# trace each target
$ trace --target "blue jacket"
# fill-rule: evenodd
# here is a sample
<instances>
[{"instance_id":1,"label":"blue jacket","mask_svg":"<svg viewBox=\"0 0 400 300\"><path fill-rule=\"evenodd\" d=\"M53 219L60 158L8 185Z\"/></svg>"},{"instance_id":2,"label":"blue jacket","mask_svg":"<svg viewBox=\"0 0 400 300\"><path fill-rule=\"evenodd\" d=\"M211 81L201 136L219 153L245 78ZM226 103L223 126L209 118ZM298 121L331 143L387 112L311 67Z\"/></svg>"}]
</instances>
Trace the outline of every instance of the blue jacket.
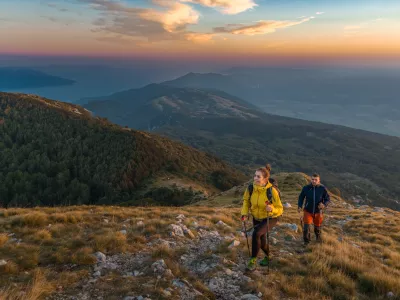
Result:
<instances>
[{"instance_id":1,"label":"blue jacket","mask_svg":"<svg viewBox=\"0 0 400 300\"><path fill-rule=\"evenodd\" d=\"M319 211L321 210L317 206L322 202L326 207L330 201L330 197L325 186L321 185L315 186L315 187L311 184L308 185L303 187L303 188L299 196L298 203L298 207L301 208L303 207L304 199L306 199L306 201L304 207L305 210L312 214L321 212Z\"/></svg>"}]
</instances>

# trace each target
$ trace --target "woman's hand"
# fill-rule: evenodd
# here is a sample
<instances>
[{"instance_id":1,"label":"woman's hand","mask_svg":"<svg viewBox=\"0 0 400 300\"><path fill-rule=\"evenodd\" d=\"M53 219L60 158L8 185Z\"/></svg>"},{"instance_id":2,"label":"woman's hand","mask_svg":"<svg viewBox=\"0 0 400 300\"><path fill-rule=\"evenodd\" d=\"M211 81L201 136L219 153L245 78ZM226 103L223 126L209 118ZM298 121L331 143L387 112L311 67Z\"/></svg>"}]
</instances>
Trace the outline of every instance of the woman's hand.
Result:
<instances>
[{"instance_id":1,"label":"woman's hand","mask_svg":"<svg viewBox=\"0 0 400 300\"><path fill-rule=\"evenodd\" d=\"M273 209L272 205L267 205L266 208L267 213L268 212L272 212L273 210Z\"/></svg>"},{"instance_id":2,"label":"woman's hand","mask_svg":"<svg viewBox=\"0 0 400 300\"><path fill-rule=\"evenodd\" d=\"M243 222L248 220L248 217L246 215L242 215L241 217L241 221L243 221Z\"/></svg>"}]
</instances>

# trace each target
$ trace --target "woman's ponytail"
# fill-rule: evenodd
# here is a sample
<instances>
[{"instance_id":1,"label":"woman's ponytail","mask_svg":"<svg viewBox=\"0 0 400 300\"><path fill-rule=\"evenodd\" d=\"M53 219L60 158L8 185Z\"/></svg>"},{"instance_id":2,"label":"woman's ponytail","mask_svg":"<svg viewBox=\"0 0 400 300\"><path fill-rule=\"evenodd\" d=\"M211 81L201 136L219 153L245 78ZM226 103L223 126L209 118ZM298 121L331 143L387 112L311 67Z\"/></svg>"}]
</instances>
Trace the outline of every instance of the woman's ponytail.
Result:
<instances>
[{"instance_id":1,"label":"woman's ponytail","mask_svg":"<svg viewBox=\"0 0 400 300\"><path fill-rule=\"evenodd\" d=\"M257 169L257 171L259 171L263 174L264 178L268 178L269 180L271 169L271 168L270 164L266 164L266 166L262 168Z\"/></svg>"}]
</instances>

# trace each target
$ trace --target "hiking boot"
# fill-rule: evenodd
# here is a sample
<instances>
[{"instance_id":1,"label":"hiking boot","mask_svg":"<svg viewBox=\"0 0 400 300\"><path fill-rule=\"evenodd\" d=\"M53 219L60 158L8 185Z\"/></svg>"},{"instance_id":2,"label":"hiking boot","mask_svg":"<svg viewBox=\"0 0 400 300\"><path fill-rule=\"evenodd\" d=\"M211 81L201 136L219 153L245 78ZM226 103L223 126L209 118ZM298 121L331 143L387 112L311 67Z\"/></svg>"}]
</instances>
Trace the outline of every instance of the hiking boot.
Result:
<instances>
[{"instance_id":1,"label":"hiking boot","mask_svg":"<svg viewBox=\"0 0 400 300\"><path fill-rule=\"evenodd\" d=\"M303 233L303 235L304 243L307 244L309 243L311 239L310 226L309 224L304 224Z\"/></svg>"},{"instance_id":2,"label":"hiking boot","mask_svg":"<svg viewBox=\"0 0 400 300\"><path fill-rule=\"evenodd\" d=\"M268 264L271 260L271 258L267 256L265 256L260 262L259 264L262 266L268 266Z\"/></svg>"},{"instance_id":3,"label":"hiking boot","mask_svg":"<svg viewBox=\"0 0 400 300\"><path fill-rule=\"evenodd\" d=\"M251 258L248 263L247 268L247 270L252 271L254 271L256 268L256 262L257 258L253 257L255 258Z\"/></svg>"},{"instance_id":4,"label":"hiking boot","mask_svg":"<svg viewBox=\"0 0 400 300\"><path fill-rule=\"evenodd\" d=\"M321 230L321 228L319 227L314 227L314 232L316 237L316 241L320 243L322 243Z\"/></svg>"}]
</instances>

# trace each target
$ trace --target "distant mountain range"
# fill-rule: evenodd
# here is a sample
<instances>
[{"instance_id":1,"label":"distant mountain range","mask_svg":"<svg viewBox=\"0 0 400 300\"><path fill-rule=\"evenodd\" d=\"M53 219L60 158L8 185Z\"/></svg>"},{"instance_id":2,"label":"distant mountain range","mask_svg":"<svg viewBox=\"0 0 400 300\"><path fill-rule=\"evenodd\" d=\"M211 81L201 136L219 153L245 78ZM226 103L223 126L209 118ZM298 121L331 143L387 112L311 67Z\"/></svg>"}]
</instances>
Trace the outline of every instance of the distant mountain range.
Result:
<instances>
[{"instance_id":1,"label":"distant mountain range","mask_svg":"<svg viewBox=\"0 0 400 300\"><path fill-rule=\"evenodd\" d=\"M400 77L400 73L383 73L378 70L368 71L370 70L322 69L265 68L233 68L228 70L224 74L210 73L189 73L176 79L164 82L164 84L177 87L214 88L230 93L253 103L259 103L279 100L286 101L296 101L309 104L327 104L333 102L338 105L348 105L349 101L353 104L369 105L378 103L397 104L398 81Z\"/></svg>"},{"instance_id":2,"label":"distant mountain range","mask_svg":"<svg viewBox=\"0 0 400 300\"><path fill-rule=\"evenodd\" d=\"M268 114L241 99L219 91L195 87L189 88L179 88L163 84L159 85L153 84L140 89L134 89L91 100L85 107L97 115L107 118L121 125L139 129L152 130L218 156L235 165L242 170L250 173L255 168L270 161L276 171L300 171L308 173L317 171L322 174L324 181L331 187L339 188L345 196L353 196L363 202L400 209L399 195L400 187L397 183L400 179L400 174L397 169L400 164L400 139L398 138L340 126L302 120Z\"/></svg>"},{"instance_id":3,"label":"distant mountain range","mask_svg":"<svg viewBox=\"0 0 400 300\"><path fill-rule=\"evenodd\" d=\"M51 75L32 69L26 68L6 68L0 68L0 89L6 90L16 89L33 88L55 86L72 85L75 81Z\"/></svg>"},{"instance_id":4,"label":"distant mountain range","mask_svg":"<svg viewBox=\"0 0 400 300\"><path fill-rule=\"evenodd\" d=\"M131 130L111 123L101 118L93 117L90 112L79 106L25 94L0 93L0 205L5 206L65 205L86 204L112 204L126 202L132 205L147 204L180 205L187 204L217 192L228 189L246 180L245 175L214 156L194 149L185 145L154 134Z\"/></svg>"},{"instance_id":5,"label":"distant mountain range","mask_svg":"<svg viewBox=\"0 0 400 300\"><path fill-rule=\"evenodd\" d=\"M255 113L256 107L238 98L217 90L203 90L191 88L177 88L159 84L152 84L140 89L133 89L115 94L105 97L84 99L89 102L84 106L98 115L108 118L114 122L134 128L150 130L157 128L163 125L179 122L179 117L198 118L210 117L225 118L235 117L246 120L259 117Z\"/></svg>"},{"instance_id":6,"label":"distant mountain range","mask_svg":"<svg viewBox=\"0 0 400 300\"><path fill-rule=\"evenodd\" d=\"M400 72L362 69L358 70L336 69L306 69L272 68L234 68L227 70L224 74L206 73L207 74L192 73L164 83L174 87L209 88L221 90L241 98L259 107L264 111L273 114L352 127L385 134L400 136L400 87L398 83L400 79Z\"/></svg>"}]
</instances>

